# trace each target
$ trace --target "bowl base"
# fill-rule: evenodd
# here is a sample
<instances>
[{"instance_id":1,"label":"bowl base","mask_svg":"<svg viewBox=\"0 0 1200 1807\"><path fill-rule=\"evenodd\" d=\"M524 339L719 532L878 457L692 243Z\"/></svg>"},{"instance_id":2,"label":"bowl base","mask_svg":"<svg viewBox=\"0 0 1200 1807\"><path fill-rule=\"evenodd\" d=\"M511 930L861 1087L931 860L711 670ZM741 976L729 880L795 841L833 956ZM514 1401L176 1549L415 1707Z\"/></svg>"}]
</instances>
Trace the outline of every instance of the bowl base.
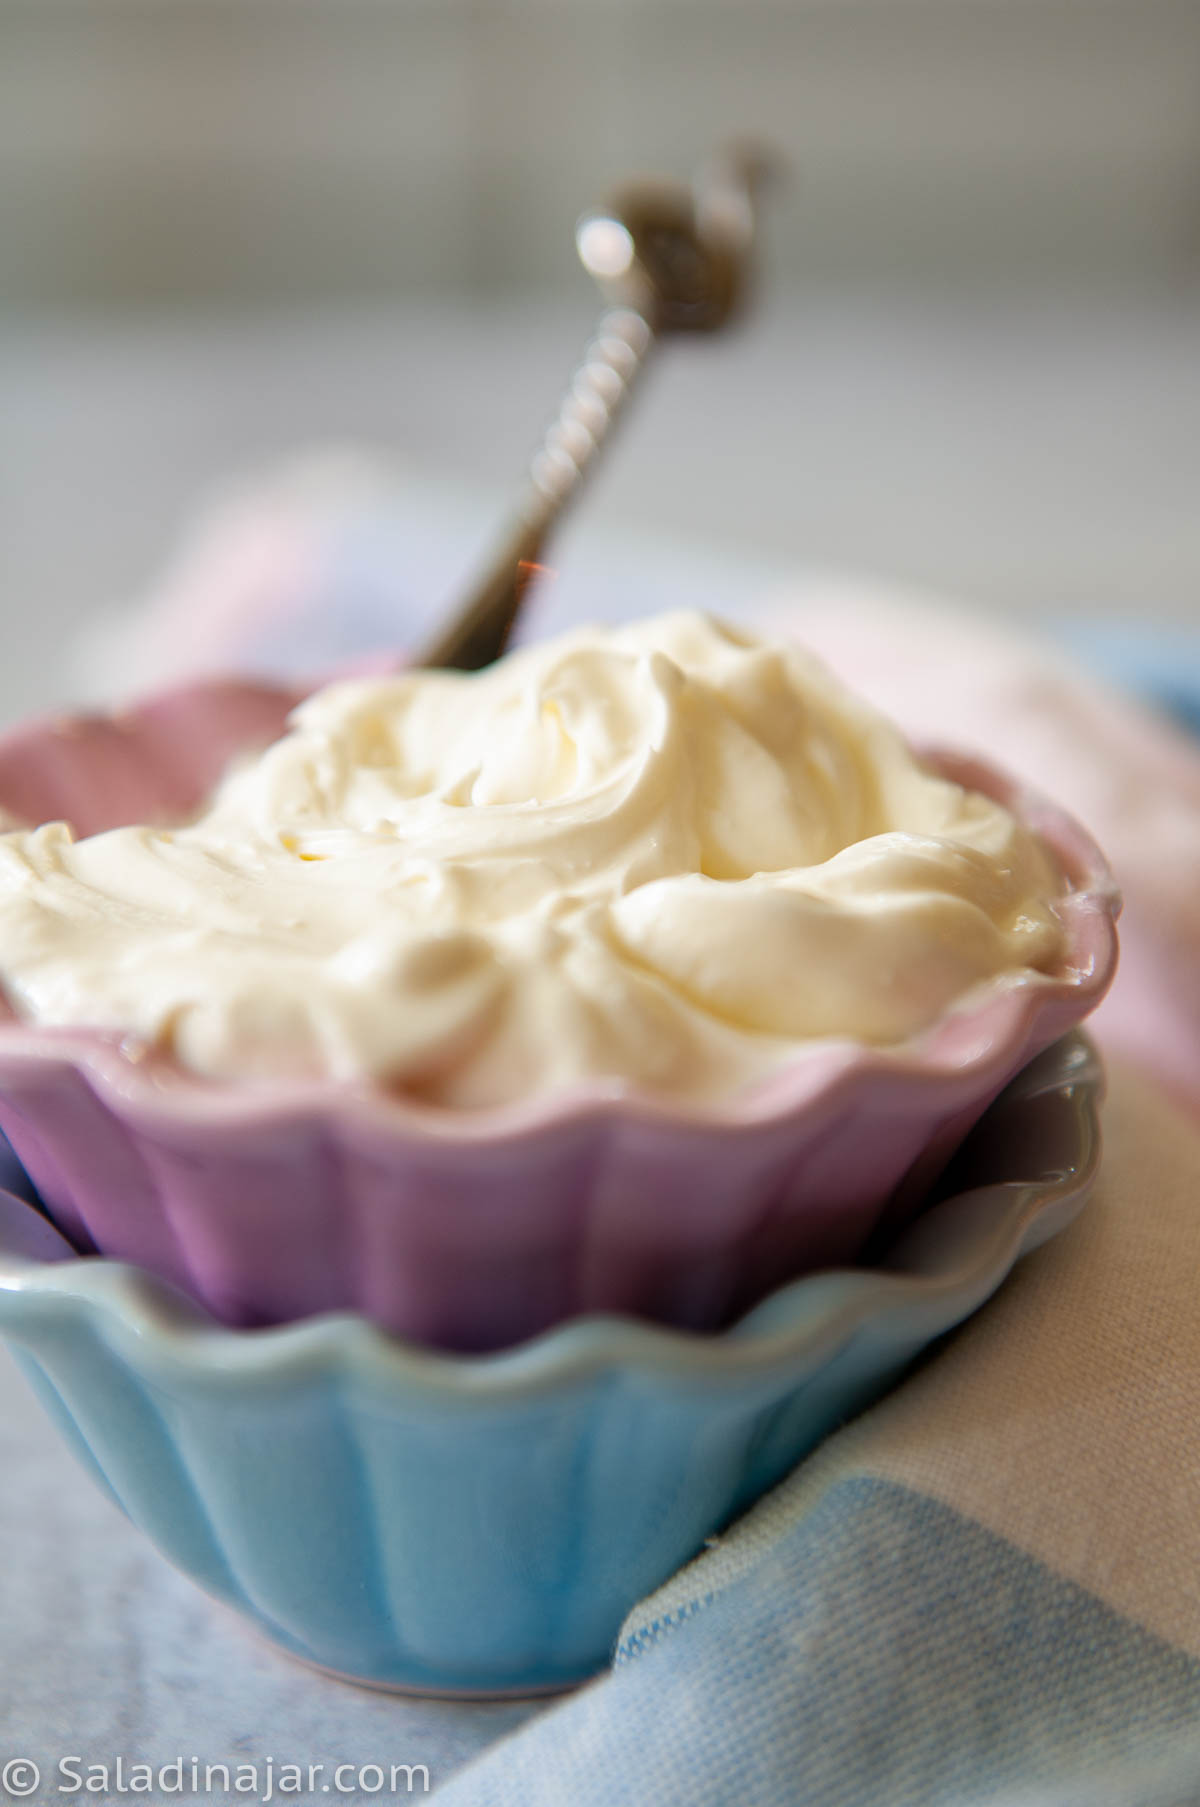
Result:
<instances>
[{"instance_id":1,"label":"bowl base","mask_svg":"<svg viewBox=\"0 0 1200 1807\"><path fill-rule=\"evenodd\" d=\"M465 1686L437 1685L424 1682L364 1677L333 1668L299 1652L274 1637L260 1625L252 1625L255 1635L274 1652L284 1656L308 1670L348 1686L376 1693L407 1698L488 1703L546 1700L573 1693L607 1672L607 1666L590 1669L576 1678L560 1681L509 1686ZM231 1607L243 1627L246 1620Z\"/></svg>"}]
</instances>

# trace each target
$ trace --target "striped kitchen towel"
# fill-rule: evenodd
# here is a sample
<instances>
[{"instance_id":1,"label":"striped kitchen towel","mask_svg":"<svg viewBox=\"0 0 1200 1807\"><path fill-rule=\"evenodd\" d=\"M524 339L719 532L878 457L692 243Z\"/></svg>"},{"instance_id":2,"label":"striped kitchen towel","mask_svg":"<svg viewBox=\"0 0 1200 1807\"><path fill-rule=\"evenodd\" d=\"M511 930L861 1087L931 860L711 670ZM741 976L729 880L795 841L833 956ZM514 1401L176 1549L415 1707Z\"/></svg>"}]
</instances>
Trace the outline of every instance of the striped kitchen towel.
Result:
<instances>
[{"instance_id":1,"label":"striped kitchen towel","mask_svg":"<svg viewBox=\"0 0 1200 1807\"><path fill-rule=\"evenodd\" d=\"M1002 1292L883 1403L836 1435L711 1549L629 1616L611 1673L480 1757L437 1794L450 1807L606 1807L619 1801L693 1806L974 1807L974 1803L1179 1803L1200 1798L1200 1131L1152 1084L1122 1067L1111 1075L1104 1169L1095 1195L1073 1228L1021 1265Z\"/></svg>"}]
</instances>

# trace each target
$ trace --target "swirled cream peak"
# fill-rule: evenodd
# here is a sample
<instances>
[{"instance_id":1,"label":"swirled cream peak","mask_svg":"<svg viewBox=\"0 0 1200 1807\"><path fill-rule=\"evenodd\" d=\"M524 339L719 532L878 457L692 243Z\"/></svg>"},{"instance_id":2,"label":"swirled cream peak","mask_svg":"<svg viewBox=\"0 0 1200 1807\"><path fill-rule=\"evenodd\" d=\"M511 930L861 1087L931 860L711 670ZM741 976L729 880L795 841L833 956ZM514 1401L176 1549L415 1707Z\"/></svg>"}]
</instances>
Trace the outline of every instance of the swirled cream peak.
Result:
<instances>
[{"instance_id":1,"label":"swirled cream peak","mask_svg":"<svg viewBox=\"0 0 1200 1807\"><path fill-rule=\"evenodd\" d=\"M517 652L477 676L420 671L331 685L300 705L282 739L231 771L198 817L182 825L125 827L77 841L64 823L0 835L0 980L17 1011L43 1024L102 1027L164 1049L203 1075L367 1077L450 1107L486 1106L589 1076L671 1093L701 1096L737 1087L776 1067L811 1038L849 1037L879 1045L913 1036L983 981L1031 982L1060 958L1062 937L1054 906L1064 884L1043 847L1003 808L924 769L895 730L796 646L764 644L706 617L682 612L613 631L585 630Z\"/></svg>"}]
</instances>

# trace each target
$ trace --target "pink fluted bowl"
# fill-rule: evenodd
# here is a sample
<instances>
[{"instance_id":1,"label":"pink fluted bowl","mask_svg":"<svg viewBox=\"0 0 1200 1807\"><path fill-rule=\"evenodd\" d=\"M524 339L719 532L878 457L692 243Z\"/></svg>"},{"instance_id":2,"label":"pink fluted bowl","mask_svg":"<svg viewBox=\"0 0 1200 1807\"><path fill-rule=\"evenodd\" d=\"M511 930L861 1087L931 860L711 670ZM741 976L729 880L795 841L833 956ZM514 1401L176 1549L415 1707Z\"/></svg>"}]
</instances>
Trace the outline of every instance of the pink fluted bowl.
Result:
<instances>
[{"instance_id":1,"label":"pink fluted bowl","mask_svg":"<svg viewBox=\"0 0 1200 1807\"><path fill-rule=\"evenodd\" d=\"M110 1032L37 1028L0 1004L0 1123L56 1222L78 1246L141 1265L190 1292L226 1324L251 1327L352 1308L408 1340L463 1352L504 1347L582 1313L624 1313L698 1331L724 1326L773 1288L802 1273L851 1263L913 1211L967 1130L1015 1073L1098 1004L1115 971L1117 895L1102 854L1072 819L983 764L942 751L927 754L939 771L1008 805L1051 846L1072 887L1062 902L1067 952L1060 970L1044 978L990 983L919 1036L887 1049L834 1040L815 1043L771 1077L714 1105L659 1099L617 1081L594 1082L492 1109L460 1113L418 1104L368 1082L229 1082L200 1078L164 1056L133 1062ZM248 682L204 682L158 696L123 715L38 721L0 738L0 811L27 823L66 818L82 835L133 821L176 818L198 806L233 753L276 738L298 693Z\"/></svg>"}]
</instances>

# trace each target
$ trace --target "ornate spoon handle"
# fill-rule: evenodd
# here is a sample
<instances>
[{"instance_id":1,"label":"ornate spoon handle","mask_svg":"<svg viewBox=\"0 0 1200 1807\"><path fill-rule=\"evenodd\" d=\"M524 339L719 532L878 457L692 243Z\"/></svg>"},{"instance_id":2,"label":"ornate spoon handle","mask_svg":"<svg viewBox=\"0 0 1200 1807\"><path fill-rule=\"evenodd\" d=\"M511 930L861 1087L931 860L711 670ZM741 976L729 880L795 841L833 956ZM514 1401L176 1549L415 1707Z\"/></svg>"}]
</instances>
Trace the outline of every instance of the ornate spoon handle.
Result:
<instances>
[{"instance_id":1,"label":"ornate spoon handle","mask_svg":"<svg viewBox=\"0 0 1200 1807\"><path fill-rule=\"evenodd\" d=\"M553 527L595 463L658 338L670 332L718 330L736 313L746 291L754 233L754 201L767 165L761 154L732 149L715 158L690 185L641 180L618 192L607 207L583 217L576 232L580 257L613 304L602 315L556 418L532 462L527 488L514 522L459 614L424 652L420 665L474 671L494 661L504 650Z\"/></svg>"},{"instance_id":2,"label":"ornate spoon handle","mask_svg":"<svg viewBox=\"0 0 1200 1807\"><path fill-rule=\"evenodd\" d=\"M468 603L417 662L423 665L468 671L479 669L499 657L508 641L529 584L541 567L543 547L556 521L581 486L596 459L641 370L655 337L647 320L634 309L614 308L603 313L557 416L532 462L527 490L514 523Z\"/></svg>"}]
</instances>

